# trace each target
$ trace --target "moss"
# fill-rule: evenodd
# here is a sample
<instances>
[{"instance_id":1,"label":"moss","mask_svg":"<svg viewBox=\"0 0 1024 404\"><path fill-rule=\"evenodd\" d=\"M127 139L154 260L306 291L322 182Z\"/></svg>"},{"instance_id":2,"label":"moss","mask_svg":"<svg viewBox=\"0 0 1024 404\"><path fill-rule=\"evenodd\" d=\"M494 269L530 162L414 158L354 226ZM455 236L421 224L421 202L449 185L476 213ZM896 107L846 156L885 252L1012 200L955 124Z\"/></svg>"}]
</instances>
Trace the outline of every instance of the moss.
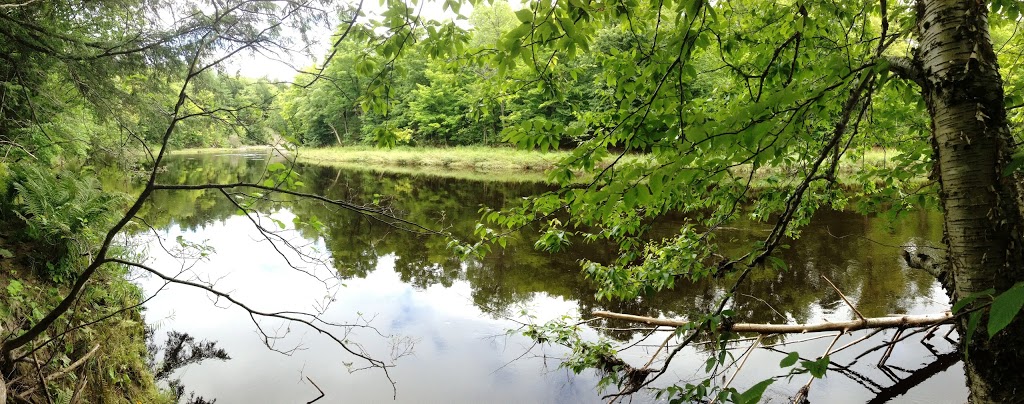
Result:
<instances>
[{"instance_id":1,"label":"moss","mask_svg":"<svg viewBox=\"0 0 1024 404\"><path fill-rule=\"evenodd\" d=\"M144 322L138 305L142 295L141 289L126 279L125 269L115 266L107 266L98 271L71 310L33 344L15 351L15 356L25 356L26 360L18 362L8 379L11 383L8 392L10 402L21 402L14 397L23 396L32 402L47 402L42 394L48 394L51 402L67 402L79 388L81 402L104 403L169 403L174 401L168 392L158 389L149 367ZM18 220L0 220L0 252L6 252L0 262L0 338L6 338L7 333L27 328L42 318L48 309L57 305L70 288L70 281L59 282L32 267L55 261L53 256L46 256L46 249L37 249L32 241L15 235L25 233ZM45 392L38 382L38 373L56 376L47 382ZM86 358L80 365L69 371L70 367L82 358ZM38 370L32 360L39 363Z\"/></svg>"}]
</instances>

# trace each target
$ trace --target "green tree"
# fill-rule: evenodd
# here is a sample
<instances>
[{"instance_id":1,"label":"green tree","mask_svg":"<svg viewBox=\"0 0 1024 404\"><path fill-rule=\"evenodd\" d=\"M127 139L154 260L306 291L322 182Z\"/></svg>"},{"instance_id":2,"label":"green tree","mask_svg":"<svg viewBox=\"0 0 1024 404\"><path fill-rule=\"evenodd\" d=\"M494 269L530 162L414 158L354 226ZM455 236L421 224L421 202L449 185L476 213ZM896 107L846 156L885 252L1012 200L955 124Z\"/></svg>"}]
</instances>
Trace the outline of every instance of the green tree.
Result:
<instances>
[{"instance_id":1,"label":"green tree","mask_svg":"<svg viewBox=\"0 0 1024 404\"><path fill-rule=\"evenodd\" d=\"M284 50L296 43L282 35L285 27L302 30L329 19L331 13L310 1L280 3L256 1L183 2L74 1L13 3L0 6L0 49L0 141L6 149L0 162L2 230L19 234L19 242L32 243L19 258L26 271L40 269L42 288L14 279L0 308L0 385L14 387L0 395L0 403L16 393L19 401L52 401L42 371L62 378L60 355L75 354L84 362L100 348L79 355L66 341L68 335L100 339L103 353L119 368L104 368L98 385L109 386L95 400L159 401L152 378L145 370L140 290L125 279L130 268L151 273L167 281L197 287L247 307L209 285L183 281L142 263L138 255L119 240L143 222L138 216L156 195L174 194L187 202L209 203L180 191L191 188L156 182L171 148L189 145L231 144L262 141L277 87L267 82L227 76L215 71L227 60L244 53ZM259 179L233 185L271 192L297 187L296 175L279 160L265 166ZM216 193L233 201L235 209L258 213L260 199L249 193L233 198L223 188ZM377 369L385 364L348 347L348 343L334 337L339 346ZM177 248L199 259L209 250L181 239ZM141 165L141 185L117 186ZM45 290L40 300L24 305L24 290ZM373 32L349 18L352 38ZM310 316L289 319L326 332ZM332 10L358 17L359 8L345 6ZM117 180L100 180L100 173L118 173ZM258 317L280 317L280 313L251 312ZM227 181L231 173L222 173L208 181ZM225 185L204 183L195 189L215 189ZM34 359L39 351L50 358L44 364ZM20 296L15 305L8 305L10 295ZM88 164L109 165L114 168L93 168ZM131 341L122 344L117 335Z\"/></svg>"},{"instance_id":2,"label":"green tree","mask_svg":"<svg viewBox=\"0 0 1024 404\"><path fill-rule=\"evenodd\" d=\"M473 10L469 17L469 22L472 27L472 32L470 42L470 46L474 48L493 48L497 46L499 40L503 35L516 27L518 22L513 11L507 1L496 1L490 4L480 3L475 5Z\"/></svg>"},{"instance_id":3,"label":"green tree","mask_svg":"<svg viewBox=\"0 0 1024 404\"><path fill-rule=\"evenodd\" d=\"M534 221L546 224L537 245L557 251L572 234L591 240L607 239L620 246L620 259L612 265L585 262L584 271L601 285L601 297L628 298L675 285L676 280L731 275L739 285L756 269L784 270L785 263L774 258L787 237L797 237L816 209L826 206L842 210L855 197L860 209L900 211L922 203L938 203L944 212L946 264L939 276L954 301L987 293L1001 294L1024 279L1024 260L1016 144L1008 126L1005 89L1017 91L1015 84L1004 85L989 32L992 24L1018 25L1019 3L1006 1L919 0L914 3L862 1L845 2L807 1L798 2L669 0L657 2L531 2L514 13L521 24L502 37L495 52L475 54L506 78L510 93L529 82L538 113L505 129L506 140L524 147L555 148L564 136L587 138L549 177L563 188L527 201L524 207L485 217L497 227L513 230ZM1024 321L1018 320L991 336L974 334L966 316L959 322L972 402L1009 402L1024 376L1018 340L1024 329ZM572 62L593 52L602 29L616 30L623 40L595 58L600 67L594 80L608 87L602 102L612 108L590 110L569 124L550 108L565 102L571 86ZM767 221L774 227L767 237L740 253L721 252L713 241L718 228L745 215ZM894 148L901 157L883 170L866 170L854 185L840 183L842 171L851 169L856 157L878 146ZM693 216L675 238L647 243L639 237L652 219L671 211L683 211ZM598 164L605 156L650 150L649 160L603 168ZM713 313L690 313L705 328L725 312L731 293ZM650 381L629 378L622 391L629 394ZM596 175L582 187L574 185L582 172ZM983 321L984 309L969 317ZM922 187L915 177L932 179ZM482 228L482 235L504 234Z\"/></svg>"},{"instance_id":4,"label":"green tree","mask_svg":"<svg viewBox=\"0 0 1024 404\"><path fill-rule=\"evenodd\" d=\"M356 71L369 63L374 63L368 45L347 41L336 44L332 49L336 54L319 78L313 77L298 77L300 85L289 88L280 101L281 109L280 114L287 123L287 131L293 132L303 145L318 146L335 144L358 143L363 142L362 111L359 98L371 80L363 78Z\"/></svg>"}]
</instances>

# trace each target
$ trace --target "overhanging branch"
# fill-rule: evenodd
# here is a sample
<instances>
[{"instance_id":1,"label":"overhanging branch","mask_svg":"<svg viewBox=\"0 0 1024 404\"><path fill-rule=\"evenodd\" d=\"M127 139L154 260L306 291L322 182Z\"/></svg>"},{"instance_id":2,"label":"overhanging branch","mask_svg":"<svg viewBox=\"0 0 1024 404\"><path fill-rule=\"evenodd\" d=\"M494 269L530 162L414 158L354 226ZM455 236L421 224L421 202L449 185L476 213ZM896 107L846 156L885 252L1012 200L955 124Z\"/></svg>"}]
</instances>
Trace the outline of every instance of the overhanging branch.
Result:
<instances>
[{"instance_id":1,"label":"overhanging branch","mask_svg":"<svg viewBox=\"0 0 1024 404\"><path fill-rule=\"evenodd\" d=\"M269 186L252 183L237 182L239 183L220 184L175 185L171 184L153 184L152 190L225 190L239 188L251 188L271 192L275 192L315 200L368 216L393 226L403 225L408 227L403 229L412 232L435 235L445 235L444 233L398 217L378 208L359 205L339 200L332 199L319 195L280 188L279 186Z\"/></svg>"},{"instance_id":2,"label":"overhanging branch","mask_svg":"<svg viewBox=\"0 0 1024 404\"><path fill-rule=\"evenodd\" d=\"M902 79L912 81L920 87L923 88L925 85L924 75L920 68L916 65L912 59L905 57L888 56L883 58L888 64L888 68L891 73Z\"/></svg>"},{"instance_id":3,"label":"overhanging branch","mask_svg":"<svg viewBox=\"0 0 1024 404\"><path fill-rule=\"evenodd\" d=\"M254 309L229 294L216 289L208 285L168 276L157 270L147 265L117 258L108 258L102 261L119 264L143 270L160 278L166 282L188 286L210 293L220 299L224 299L246 311L254 323L259 327L256 317L272 318L304 324L319 333L328 337L347 352L368 362L370 368L380 368L392 385L394 391L397 395L396 385L387 368L392 366L380 360L373 358L362 352L357 352L346 339L340 338L325 328L316 323L339 327L350 327L354 325L343 325L326 322L318 316L307 314L287 311L273 312L267 312Z\"/></svg>"}]
</instances>

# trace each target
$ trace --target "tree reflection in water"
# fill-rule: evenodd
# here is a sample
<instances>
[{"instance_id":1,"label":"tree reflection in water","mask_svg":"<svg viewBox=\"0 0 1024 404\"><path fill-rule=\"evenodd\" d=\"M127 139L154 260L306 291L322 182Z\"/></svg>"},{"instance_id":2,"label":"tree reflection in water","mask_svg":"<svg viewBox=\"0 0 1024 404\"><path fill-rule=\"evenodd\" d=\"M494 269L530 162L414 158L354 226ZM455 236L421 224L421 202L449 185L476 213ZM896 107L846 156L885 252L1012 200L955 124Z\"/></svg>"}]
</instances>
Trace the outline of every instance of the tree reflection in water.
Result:
<instances>
[{"instance_id":1,"label":"tree reflection in water","mask_svg":"<svg viewBox=\"0 0 1024 404\"><path fill-rule=\"evenodd\" d=\"M401 231L354 213L309 200L299 200L283 195L253 205L265 215L282 208L302 218L316 217L324 224L319 230L304 224L297 229L305 239L321 240L337 273L344 279L363 279L377 271L383 258L394 257L394 271L402 282L419 289L468 283L472 304L495 318L514 317L516 310L540 294L574 303L583 318L596 309L655 317L685 318L686 313L708 311L729 280L678 284L676 288L629 301L596 300L594 286L580 273L579 261L611 262L617 250L614 246L575 242L568 251L552 255L534 250L529 227L509 240L506 248L494 251L482 259L458 260L448 249L444 238ZM899 255L904 247L932 248L941 237L940 216L934 212L913 212L897 223L853 213L822 211L780 257L792 266L788 271L756 271L738 292L734 307L735 317L746 322L806 322L851 318L852 314L837 292L821 281L824 275L850 297L866 317L946 310L946 299L929 274L906 267ZM301 168L305 191L355 203L383 206L410 221L448 230L457 237L469 239L480 216L480 207L499 208L524 196L548 190L544 184L525 182L478 182L445 178L306 166ZM952 367L958 360L950 342L940 342L941 347L892 353L883 346L861 358L834 356L830 375L842 375L857 382L881 403ZM237 214L237 208L216 191L157 193L142 215L153 227L198 231L209 223L225 221ZM263 155L233 155L229 156L180 156L170 160L161 182L176 184L225 183L256 180L268 163ZM778 371L777 362L790 348L780 344L801 338L777 336L763 340L768 349L759 350L754 359L764 364L764 372L752 372L751 379ZM615 341L631 341L652 333L614 320L596 319L588 325ZM752 220L720 232L718 240L739 246L763 237L766 227ZM650 238L661 238L675 233L682 217L670 217L651 223ZM963 373L949 371L945 384L963 386ZM887 365L864 366L871 357L888 356ZM874 336L878 342L893 337L893 330ZM824 351L808 341L807 352Z\"/></svg>"}]
</instances>

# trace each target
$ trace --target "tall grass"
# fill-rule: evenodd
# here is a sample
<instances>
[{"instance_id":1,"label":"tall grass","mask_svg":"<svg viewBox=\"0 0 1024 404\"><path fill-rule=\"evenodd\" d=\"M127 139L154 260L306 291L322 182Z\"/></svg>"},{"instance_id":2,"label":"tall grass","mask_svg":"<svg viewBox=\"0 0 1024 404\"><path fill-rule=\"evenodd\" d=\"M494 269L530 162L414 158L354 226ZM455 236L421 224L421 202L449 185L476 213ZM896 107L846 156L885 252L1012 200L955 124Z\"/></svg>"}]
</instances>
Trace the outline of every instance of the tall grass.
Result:
<instances>
[{"instance_id":1,"label":"tall grass","mask_svg":"<svg viewBox=\"0 0 1024 404\"><path fill-rule=\"evenodd\" d=\"M381 167L392 166L466 170L482 172L542 172L553 167L555 162L568 155L568 151L543 152L480 146L455 147L451 148L399 147L392 149L384 149L365 146L351 146L314 149L300 149L297 153L298 161L317 164L339 164Z\"/></svg>"},{"instance_id":2,"label":"tall grass","mask_svg":"<svg viewBox=\"0 0 1024 404\"><path fill-rule=\"evenodd\" d=\"M508 147L472 146L450 147L399 147L387 149L370 146L346 146L325 148L300 148L295 154L299 163L326 165L349 169L370 169L419 175L428 175L474 179L506 181L544 181L544 171L553 168L556 162L568 156L569 151L556 151L544 152L516 149ZM864 169L870 167L885 168L892 165L897 152L877 149L864 150L858 157L844 156L838 172L840 182L849 182ZM761 167L755 177L754 186L763 186L762 181L769 177L789 174L796 175L801 167ZM173 151L176 154L213 154L267 150L267 146L252 146L239 149L190 149ZM750 170L750 165L741 165L730 169L735 174L743 175ZM645 155L629 155L622 162L639 162L645 160ZM610 164L616 156L611 156L602 164Z\"/></svg>"}]
</instances>

